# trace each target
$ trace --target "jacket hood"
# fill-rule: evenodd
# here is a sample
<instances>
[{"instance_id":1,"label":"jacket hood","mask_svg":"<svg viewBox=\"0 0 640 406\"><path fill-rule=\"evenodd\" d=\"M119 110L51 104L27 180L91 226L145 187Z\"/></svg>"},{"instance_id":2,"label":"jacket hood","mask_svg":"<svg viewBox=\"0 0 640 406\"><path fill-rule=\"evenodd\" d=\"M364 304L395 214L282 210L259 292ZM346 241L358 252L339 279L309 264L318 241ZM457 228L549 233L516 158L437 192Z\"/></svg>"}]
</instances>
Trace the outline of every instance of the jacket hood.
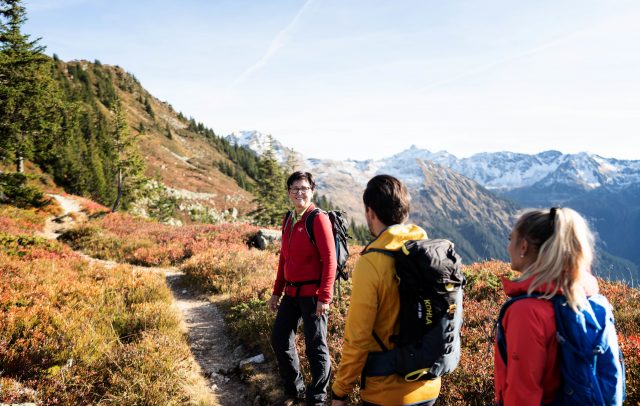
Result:
<instances>
[{"instance_id":1,"label":"jacket hood","mask_svg":"<svg viewBox=\"0 0 640 406\"><path fill-rule=\"evenodd\" d=\"M505 293L510 297L526 294L533 280L533 277L523 280L511 280L503 276L502 282ZM579 282L582 286L587 296L593 295L599 293L599 288L597 280L592 274L583 271ZM550 287L552 291L555 287L555 283L545 284L541 285L535 289L535 292L541 293L545 293L548 287ZM561 288L558 293L562 293Z\"/></svg>"},{"instance_id":2,"label":"jacket hood","mask_svg":"<svg viewBox=\"0 0 640 406\"><path fill-rule=\"evenodd\" d=\"M383 249L385 250L396 251L400 250L405 241L412 240L419 240L428 238L425 230L418 226L413 224L399 224L390 226L383 231L379 236L367 245L364 250L365 251L370 248Z\"/></svg>"}]
</instances>

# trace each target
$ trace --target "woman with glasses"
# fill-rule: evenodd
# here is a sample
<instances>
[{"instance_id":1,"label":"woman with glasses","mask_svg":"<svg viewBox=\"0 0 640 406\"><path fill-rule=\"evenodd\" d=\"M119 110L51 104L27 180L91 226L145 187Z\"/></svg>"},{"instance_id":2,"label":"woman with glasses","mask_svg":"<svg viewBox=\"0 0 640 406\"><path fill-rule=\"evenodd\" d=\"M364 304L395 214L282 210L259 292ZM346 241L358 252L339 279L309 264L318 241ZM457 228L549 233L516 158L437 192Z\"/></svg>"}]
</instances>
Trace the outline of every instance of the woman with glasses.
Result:
<instances>
[{"instance_id":1,"label":"woman with glasses","mask_svg":"<svg viewBox=\"0 0 640 406\"><path fill-rule=\"evenodd\" d=\"M282 231L282 241L279 264L272 296L268 303L271 310L277 312L272 331L272 345L277 361L284 388L285 397L280 404L295 404L306 399L306 405L323 405L326 401L331 369L327 340L327 314L332 297L332 287L335 279L336 265L336 255L331 223L327 215L323 212L310 214L316 209L312 201L315 188L315 183L310 173L298 171L290 175L287 181L288 196L294 208L283 218ZM311 372L311 382L305 391L296 345L296 333L301 321L303 324L306 352ZM312 242L305 226L306 219L312 214L312 226L315 243Z\"/></svg>"}]
</instances>

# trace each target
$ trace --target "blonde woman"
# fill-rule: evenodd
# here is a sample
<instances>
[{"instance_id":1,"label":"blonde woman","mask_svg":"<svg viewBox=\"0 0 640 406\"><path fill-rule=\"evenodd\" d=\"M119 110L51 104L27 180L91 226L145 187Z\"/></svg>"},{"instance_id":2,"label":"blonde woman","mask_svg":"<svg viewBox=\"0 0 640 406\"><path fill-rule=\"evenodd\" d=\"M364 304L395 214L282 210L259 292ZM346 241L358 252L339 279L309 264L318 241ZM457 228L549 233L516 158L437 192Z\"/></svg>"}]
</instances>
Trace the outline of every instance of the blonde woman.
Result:
<instances>
[{"instance_id":1,"label":"blonde woman","mask_svg":"<svg viewBox=\"0 0 640 406\"><path fill-rule=\"evenodd\" d=\"M548 210L529 211L520 217L512 230L508 247L512 269L522 273L514 280L503 280L504 291L511 298L503 307L498 319L495 352L495 402L500 405L536 405L576 401L575 397L590 397L586 404L621 404L624 393L624 370L618 345L610 306L606 299L600 295L597 281L590 271L594 253L594 239L585 220L574 210L567 208L552 208ZM573 373L581 373L586 370L575 385L583 384L593 388L573 386L567 376Z\"/></svg>"}]
</instances>

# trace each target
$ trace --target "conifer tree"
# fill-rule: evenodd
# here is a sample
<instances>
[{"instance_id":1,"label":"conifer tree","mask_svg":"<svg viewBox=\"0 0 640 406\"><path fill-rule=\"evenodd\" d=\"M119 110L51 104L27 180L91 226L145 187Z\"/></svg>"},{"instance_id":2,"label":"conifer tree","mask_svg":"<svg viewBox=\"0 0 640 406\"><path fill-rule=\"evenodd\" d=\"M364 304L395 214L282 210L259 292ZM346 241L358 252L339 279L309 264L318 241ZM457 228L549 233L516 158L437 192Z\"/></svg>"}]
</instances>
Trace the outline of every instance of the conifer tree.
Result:
<instances>
[{"instance_id":1,"label":"conifer tree","mask_svg":"<svg viewBox=\"0 0 640 406\"><path fill-rule=\"evenodd\" d=\"M142 175L144 168L144 162L139 153L135 137L131 133L126 122L121 102L118 99L115 104L114 112L115 118L113 137L114 147L116 155L115 173L117 188L117 193L116 198L111 211L117 211L121 204L124 197L133 200L141 189L145 180Z\"/></svg>"},{"instance_id":2,"label":"conifer tree","mask_svg":"<svg viewBox=\"0 0 640 406\"><path fill-rule=\"evenodd\" d=\"M292 173L299 169L300 165L300 163L296 154L294 150L290 148L286 148L285 151L286 157L285 168L288 173Z\"/></svg>"},{"instance_id":3,"label":"conifer tree","mask_svg":"<svg viewBox=\"0 0 640 406\"><path fill-rule=\"evenodd\" d=\"M147 206L147 212L150 217L158 220L161 222L166 223L170 221L174 218L179 202L178 198L170 194L162 183L158 180L148 181L145 187L145 196L148 201Z\"/></svg>"},{"instance_id":4,"label":"conifer tree","mask_svg":"<svg viewBox=\"0 0 640 406\"><path fill-rule=\"evenodd\" d=\"M23 172L23 159L31 159L39 145L44 144L58 132L62 107L56 84L50 75L50 59L43 54L45 47L38 45L39 39L31 41L28 36L21 32L21 28L26 20L26 12L21 0L1 0L0 5L0 158L15 160L17 172Z\"/></svg>"},{"instance_id":5,"label":"conifer tree","mask_svg":"<svg viewBox=\"0 0 640 406\"><path fill-rule=\"evenodd\" d=\"M288 203L286 191L286 182L285 175L277 160L272 146L273 142L271 136L269 139L269 145L262 156L258 164L258 172L255 203L257 204L257 209L252 212L257 223L261 225L278 226L281 221L288 208Z\"/></svg>"},{"instance_id":6,"label":"conifer tree","mask_svg":"<svg viewBox=\"0 0 640 406\"><path fill-rule=\"evenodd\" d=\"M371 241L372 237L371 233L368 227L364 225L357 225L353 219L351 219L349 227L349 235L351 235L355 244L366 245Z\"/></svg>"},{"instance_id":7,"label":"conifer tree","mask_svg":"<svg viewBox=\"0 0 640 406\"><path fill-rule=\"evenodd\" d=\"M148 98L146 97L145 96L144 102L144 106L145 110L149 115L151 118L155 118L155 115L151 105Z\"/></svg>"}]
</instances>

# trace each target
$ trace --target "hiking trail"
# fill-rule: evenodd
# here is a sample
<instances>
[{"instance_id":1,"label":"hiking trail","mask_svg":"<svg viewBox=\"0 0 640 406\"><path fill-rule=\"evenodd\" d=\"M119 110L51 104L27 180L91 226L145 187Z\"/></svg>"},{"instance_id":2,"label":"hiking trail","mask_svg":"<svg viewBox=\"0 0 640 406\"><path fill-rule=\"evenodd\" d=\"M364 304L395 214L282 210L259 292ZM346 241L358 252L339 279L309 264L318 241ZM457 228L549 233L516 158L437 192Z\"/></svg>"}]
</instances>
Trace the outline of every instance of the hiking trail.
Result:
<instances>
[{"instance_id":1,"label":"hiking trail","mask_svg":"<svg viewBox=\"0 0 640 406\"><path fill-rule=\"evenodd\" d=\"M216 296L210 299L205 295L195 291L186 282L184 273L173 267L144 267L93 258L81 252L76 252L91 263L96 263L108 268L124 265L130 266L136 272L153 272L162 274L173 295L173 306L177 309L187 330L189 344L193 357L199 366L208 386L206 390L214 395L219 405L250 405L259 404L259 399L241 379L238 364L240 360L248 357L241 347L233 348L232 343L225 333L225 322L215 302ZM87 221L87 216L82 211L80 204L72 198L61 195L50 194L60 205L63 211L62 215L48 219L41 236L51 239L56 239L67 229L80 222Z\"/></svg>"}]
</instances>

